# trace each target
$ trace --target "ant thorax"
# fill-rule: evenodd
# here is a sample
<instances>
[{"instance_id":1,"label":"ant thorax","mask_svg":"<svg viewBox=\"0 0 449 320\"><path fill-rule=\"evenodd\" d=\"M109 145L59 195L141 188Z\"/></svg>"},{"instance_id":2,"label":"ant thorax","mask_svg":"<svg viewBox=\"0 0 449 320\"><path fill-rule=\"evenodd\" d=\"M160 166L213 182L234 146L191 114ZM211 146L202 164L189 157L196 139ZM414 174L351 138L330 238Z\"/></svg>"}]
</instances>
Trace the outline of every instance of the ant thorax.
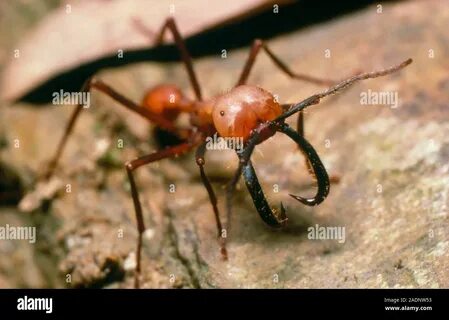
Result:
<instances>
[{"instance_id":1,"label":"ant thorax","mask_svg":"<svg viewBox=\"0 0 449 320\"><path fill-rule=\"evenodd\" d=\"M190 117L190 121L192 125L201 128L213 127L213 122L212 115L214 104L214 99L210 99L202 101L193 101L192 103Z\"/></svg>"}]
</instances>

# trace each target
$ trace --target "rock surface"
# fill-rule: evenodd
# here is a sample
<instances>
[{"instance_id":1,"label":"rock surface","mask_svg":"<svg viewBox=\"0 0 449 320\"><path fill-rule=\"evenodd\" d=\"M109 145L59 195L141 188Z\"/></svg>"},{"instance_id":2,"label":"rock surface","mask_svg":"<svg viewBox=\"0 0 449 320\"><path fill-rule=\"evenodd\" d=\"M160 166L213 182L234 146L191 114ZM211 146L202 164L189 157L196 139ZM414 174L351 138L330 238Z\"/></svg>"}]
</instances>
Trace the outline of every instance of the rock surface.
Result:
<instances>
[{"instance_id":1,"label":"rock surface","mask_svg":"<svg viewBox=\"0 0 449 320\"><path fill-rule=\"evenodd\" d=\"M315 147L330 173L341 175L341 183L332 185L329 198L317 208L305 207L288 197L288 193L313 193L303 185L311 182L301 156L290 141L279 134L258 148L252 158L269 200L275 204L282 200L286 205L289 223L284 230L274 231L265 226L258 216L242 183L236 196L229 247L230 259L226 263L220 260L212 211L192 155L150 165L138 171L138 184L148 229L144 236L143 287L164 287L326 288L343 287L379 288L413 287L428 288L449 287L449 220L448 216L449 168L449 37L445 29L449 21L449 7L445 1L412 1L378 7L374 6L358 13L271 40L269 46L296 70L317 76L342 78L358 70L372 70L389 66L409 57L414 58L414 64L397 74L364 82L309 109L306 115L306 136ZM0 258L0 286L19 286L132 287L136 235L133 206L122 162L155 150L156 145L146 122L120 109L109 99L94 92L93 108L84 112L69 143L56 175L62 186L43 206L31 213L20 213L14 208L1 209L0 226L13 219L38 226L38 248L18 248L26 257L34 249L46 271L25 277L11 276L13 261L9 266ZM1 151L0 163L17 173L26 190L33 189L33 181L53 152L72 108L48 105L45 109L16 103L11 107L0 106L0 134L7 143ZM160 82L175 82L192 94L183 66L148 63L115 70L105 70L98 76L137 102L145 89ZM217 94L233 86L248 53L248 49L228 52L228 58L210 57L195 62L206 95ZM260 56L249 80L276 94L283 103L295 102L323 89L313 85L293 81L277 70L265 56ZM211 150L206 159L207 172L213 179L221 210L224 214L224 186L236 167L236 157L231 153ZM361 92L396 92L400 101L395 109L386 105L361 105ZM308 228L317 226L345 227L345 241L308 239ZM59 270L56 280L46 281L57 266ZM7 254L6 242L0 242L1 255ZM117 139L124 139L124 149L117 148ZM20 148L14 148L14 139L20 139ZM175 192L168 192L174 184Z\"/></svg>"}]
</instances>

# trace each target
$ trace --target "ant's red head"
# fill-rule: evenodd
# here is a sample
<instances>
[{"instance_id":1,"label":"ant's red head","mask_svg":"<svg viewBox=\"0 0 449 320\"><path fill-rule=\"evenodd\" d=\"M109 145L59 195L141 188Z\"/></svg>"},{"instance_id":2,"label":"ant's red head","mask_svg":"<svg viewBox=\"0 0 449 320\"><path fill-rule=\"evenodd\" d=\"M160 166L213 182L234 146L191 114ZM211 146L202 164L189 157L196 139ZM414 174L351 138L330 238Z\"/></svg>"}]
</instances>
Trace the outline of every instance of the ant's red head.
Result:
<instances>
[{"instance_id":1,"label":"ant's red head","mask_svg":"<svg viewBox=\"0 0 449 320\"><path fill-rule=\"evenodd\" d=\"M215 128L222 137L240 137L246 140L249 136L252 130L256 128L260 123L273 120L278 116L282 114L282 108L271 93L259 87L248 85L242 85L232 89L231 91L221 96L216 99L212 115Z\"/></svg>"}]
</instances>

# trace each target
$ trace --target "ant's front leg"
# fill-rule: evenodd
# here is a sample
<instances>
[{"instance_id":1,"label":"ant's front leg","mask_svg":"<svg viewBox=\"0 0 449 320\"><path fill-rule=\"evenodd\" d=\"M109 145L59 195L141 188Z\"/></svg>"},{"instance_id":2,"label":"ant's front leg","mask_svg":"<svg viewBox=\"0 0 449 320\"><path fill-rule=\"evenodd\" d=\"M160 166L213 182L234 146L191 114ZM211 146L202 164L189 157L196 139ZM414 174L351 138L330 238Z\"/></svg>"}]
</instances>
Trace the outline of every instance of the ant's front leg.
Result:
<instances>
[{"instance_id":1,"label":"ant's front leg","mask_svg":"<svg viewBox=\"0 0 449 320\"><path fill-rule=\"evenodd\" d=\"M128 162L125 165L131 188L131 193L134 205L136 218L138 235L136 253L136 268L134 280L134 284L135 288L139 288L139 280L141 269L141 260L142 238L145 228L144 220L142 212L142 207L140 201L138 192L133 173L137 169L142 166L160 160L185 153L190 150L193 146L191 143L185 143L150 154Z\"/></svg>"},{"instance_id":2,"label":"ant's front leg","mask_svg":"<svg viewBox=\"0 0 449 320\"><path fill-rule=\"evenodd\" d=\"M227 260L228 256L227 254L226 243L224 239L223 229L217 204L217 199L215 193L209 180L204 170L206 148L207 142L202 143L197 149L195 157L196 158L196 162L199 167L200 171L201 179L208 193L211 204L214 212L214 216L216 221L217 230L217 234L220 244L220 249L223 260Z\"/></svg>"}]
</instances>

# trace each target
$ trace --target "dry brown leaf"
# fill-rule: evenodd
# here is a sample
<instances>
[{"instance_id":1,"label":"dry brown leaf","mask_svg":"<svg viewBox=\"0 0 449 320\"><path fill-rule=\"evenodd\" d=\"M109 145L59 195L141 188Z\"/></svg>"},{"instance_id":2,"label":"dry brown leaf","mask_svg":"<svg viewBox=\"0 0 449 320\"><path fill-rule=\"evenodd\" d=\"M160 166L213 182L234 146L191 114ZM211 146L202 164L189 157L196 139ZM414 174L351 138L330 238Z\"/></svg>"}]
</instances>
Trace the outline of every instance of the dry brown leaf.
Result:
<instances>
[{"instance_id":1,"label":"dry brown leaf","mask_svg":"<svg viewBox=\"0 0 449 320\"><path fill-rule=\"evenodd\" d=\"M141 49L151 47L152 40L160 29L164 21L170 14L175 17L179 28L182 34L187 37L206 29L255 13L272 5L273 1L269 0L234 0L220 1L192 0L188 1L172 0L170 2L154 0L127 0L115 1L92 0L88 1L79 1L64 5L47 16L40 25L17 46L19 56L15 58L13 52L11 60L4 70L0 87L0 98L7 100L16 100L46 80L72 68L105 56L117 54L119 50ZM150 30L153 34L145 34L139 26L143 24L145 30ZM289 1L275 1L278 5Z\"/></svg>"}]
</instances>

